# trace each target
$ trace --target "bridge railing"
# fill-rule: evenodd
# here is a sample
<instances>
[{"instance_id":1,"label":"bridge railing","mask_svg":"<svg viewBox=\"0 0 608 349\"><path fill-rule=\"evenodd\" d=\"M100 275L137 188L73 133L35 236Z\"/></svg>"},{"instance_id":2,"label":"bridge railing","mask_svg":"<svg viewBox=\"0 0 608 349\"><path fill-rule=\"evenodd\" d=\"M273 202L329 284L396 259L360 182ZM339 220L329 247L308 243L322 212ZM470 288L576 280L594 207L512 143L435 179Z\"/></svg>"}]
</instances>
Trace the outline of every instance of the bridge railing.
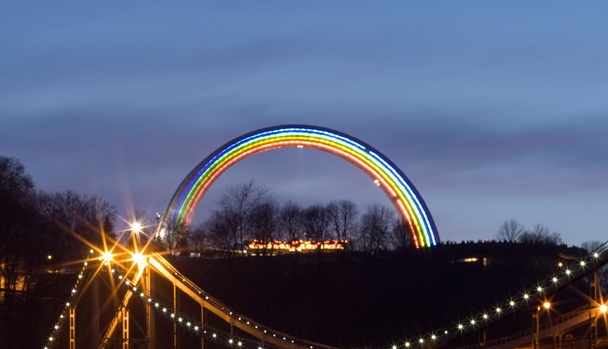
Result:
<instances>
[{"instance_id":1,"label":"bridge railing","mask_svg":"<svg viewBox=\"0 0 608 349\"><path fill-rule=\"evenodd\" d=\"M294 337L285 333L272 329L245 316L234 311L226 305L202 290L202 289L182 274L163 257L157 253L152 253L150 257L150 263L154 268L168 279L174 282L178 287L201 305L230 324L257 338L262 341L275 345L282 348L303 348L336 349L333 347L315 342Z\"/></svg>"}]
</instances>

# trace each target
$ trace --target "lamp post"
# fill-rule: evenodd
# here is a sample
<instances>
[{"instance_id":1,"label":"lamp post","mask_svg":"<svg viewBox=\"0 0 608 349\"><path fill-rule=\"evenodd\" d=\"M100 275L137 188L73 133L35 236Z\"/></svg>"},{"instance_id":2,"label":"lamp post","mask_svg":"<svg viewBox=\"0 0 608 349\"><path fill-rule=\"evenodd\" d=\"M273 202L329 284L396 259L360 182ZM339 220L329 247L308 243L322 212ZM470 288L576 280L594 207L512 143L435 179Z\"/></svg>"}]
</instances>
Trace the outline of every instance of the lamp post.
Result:
<instances>
[{"instance_id":1,"label":"lamp post","mask_svg":"<svg viewBox=\"0 0 608 349\"><path fill-rule=\"evenodd\" d=\"M144 268L142 275L142 284L152 297L152 275L150 267L146 257L141 249L141 235L144 234L142 225L139 221L135 221L130 224L131 231L133 235L133 244L134 250L133 259L135 263L139 265L139 268ZM156 344L154 326L155 328L155 319L153 310L148 307L145 308L146 324L147 349L154 349ZM150 242L148 241L144 244L144 248Z\"/></svg>"},{"instance_id":2,"label":"lamp post","mask_svg":"<svg viewBox=\"0 0 608 349\"><path fill-rule=\"evenodd\" d=\"M546 301L537 307L536 311L533 313L532 344L533 349L539 349L539 344L540 324L540 318L542 309L549 310L552 304L548 301Z\"/></svg>"}]
</instances>

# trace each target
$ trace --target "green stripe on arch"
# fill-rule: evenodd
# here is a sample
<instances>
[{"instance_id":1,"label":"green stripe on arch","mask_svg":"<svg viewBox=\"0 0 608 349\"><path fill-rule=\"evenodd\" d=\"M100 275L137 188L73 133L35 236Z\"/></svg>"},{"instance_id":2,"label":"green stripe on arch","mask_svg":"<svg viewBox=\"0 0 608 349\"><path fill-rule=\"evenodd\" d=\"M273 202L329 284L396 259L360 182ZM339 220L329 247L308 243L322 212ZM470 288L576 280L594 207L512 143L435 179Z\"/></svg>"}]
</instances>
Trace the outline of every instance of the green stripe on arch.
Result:
<instances>
[{"instance_id":1,"label":"green stripe on arch","mask_svg":"<svg viewBox=\"0 0 608 349\"><path fill-rule=\"evenodd\" d=\"M283 125L254 131L232 140L216 150L196 166L183 181L175 193L163 217L160 229L171 229L177 225L188 224L198 203L212 183L228 168L244 158L263 151L285 147L294 147L301 146L310 147L331 153L343 158L352 163L376 180L393 203L404 221L409 224L416 247L429 247L439 244L439 237L431 215L422 198L406 176L388 159L378 151L357 139L336 131L320 127L301 125Z\"/></svg>"}]
</instances>

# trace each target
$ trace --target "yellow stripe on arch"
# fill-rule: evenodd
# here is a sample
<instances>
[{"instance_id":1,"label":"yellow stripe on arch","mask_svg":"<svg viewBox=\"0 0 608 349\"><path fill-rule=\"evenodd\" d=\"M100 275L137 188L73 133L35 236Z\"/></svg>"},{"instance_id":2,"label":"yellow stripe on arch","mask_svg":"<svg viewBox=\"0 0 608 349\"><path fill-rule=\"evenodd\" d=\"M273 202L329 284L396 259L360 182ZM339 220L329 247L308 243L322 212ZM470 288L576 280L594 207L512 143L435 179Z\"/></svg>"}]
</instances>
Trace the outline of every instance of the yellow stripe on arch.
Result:
<instances>
[{"instance_id":1,"label":"yellow stripe on arch","mask_svg":"<svg viewBox=\"0 0 608 349\"><path fill-rule=\"evenodd\" d=\"M417 247L429 247L439 244L439 236L431 216L422 198L406 176L389 160L376 150L359 140L342 133L325 128L301 125L288 125L268 128L248 133L229 142L215 151L197 165L182 182L173 197L165 213L161 224L170 230L177 225L188 224L197 205L213 182L228 168L245 158L257 153L278 148L304 146L331 153L350 162L376 180L395 206L402 219L409 225L413 241Z\"/></svg>"}]
</instances>

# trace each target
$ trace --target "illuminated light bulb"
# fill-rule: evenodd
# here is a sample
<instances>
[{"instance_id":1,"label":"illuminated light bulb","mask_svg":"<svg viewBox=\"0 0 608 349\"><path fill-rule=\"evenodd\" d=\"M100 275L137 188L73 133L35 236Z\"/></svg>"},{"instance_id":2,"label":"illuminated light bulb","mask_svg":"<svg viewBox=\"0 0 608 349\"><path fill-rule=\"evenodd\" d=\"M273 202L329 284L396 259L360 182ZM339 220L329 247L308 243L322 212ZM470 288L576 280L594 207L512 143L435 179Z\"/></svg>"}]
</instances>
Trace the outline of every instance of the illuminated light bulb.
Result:
<instances>
[{"instance_id":1,"label":"illuminated light bulb","mask_svg":"<svg viewBox=\"0 0 608 349\"><path fill-rule=\"evenodd\" d=\"M102 261L106 263L110 262L113 258L113 254L111 252L107 251L106 251L102 253L101 257Z\"/></svg>"},{"instance_id":2,"label":"illuminated light bulb","mask_svg":"<svg viewBox=\"0 0 608 349\"><path fill-rule=\"evenodd\" d=\"M162 312L166 312L167 310L168 309L164 308L163 307Z\"/></svg>"},{"instance_id":3,"label":"illuminated light bulb","mask_svg":"<svg viewBox=\"0 0 608 349\"><path fill-rule=\"evenodd\" d=\"M559 267L562 267L563 265L562 261L561 263L560 261L558 264Z\"/></svg>"},{"instance_id":4,"label":"illuminated light bulb","mask_svg":"<svg viewBox=\"0 0 608 349\"><path fill-rule=\"evenodd\" d=\"M475 325L476 322L475 319L473 319L470 321L471 325Z\"/></svg>"},{"instance_id":5,"label":"illuminated light bulb","mask_svg":"<svg viewBox=\"0 0 608 349\"><path fill-rule=\"evenodd\" d=\"M461 330L465 327L461 324L458 324L458 329Z\"/></svg>"},{"instance_id":6,"label":"illuminated light bulb","mask_svg":"<svg viewBox=\"0 0 608 349\"><path fill-rule=\"evenodd\" d=\"M605 314L608 310L608 306L606 304L602 304L601 306L600 304L599 311L603 314Z\"/></svg>"},{"instance_id":7,"label":"illuminated light bulb","mask_svg":"<svg viewBox=\"0 0 608 349\"><path fill-rule=\"evenodd\" d=\"M175 314L173 313L169 316L172 318L176 317L175 316Z\"/></svg>"},{"instance_id":8,"label":"illuminated light bulb","mask_svg":"<svg viewBox=\"0 0 608 349\"><path fill-rule=\"evenodd\" d=\"M599 253L598 252L594 252L593 255L594 258L599 258Z\"/></svg>"},{"instance_id":9,"label":"illuminated light bulb","mask_svg":"<svg viewBox=\"0 0 608 349\"><path fill-rule=\"evenodd\" d=\"M142 226L140 222L137 221L130 223L131 231L135 233L139 233L142 232Z\"/></svg>"},{"instance_id":10,"label":"illuminated light bulb","mask_svg":"<svg viewBox=\"0 0 608 349\"><path fill-rule=\"evenodd\" d=\"M240 341L238 342L237 343L238 346L242 346L242 342Z\"/></svg>"},{"instance_id":11,"label":"illuminated light bulb","mask_svg":"<svg viewBox=\"0 0 608 349\"><path fill-rule=\"evenodd\" d=\"M139 253L134 253L132 258L134 262L141 266L145 265L146 264L145 257L141 252L137 252Z\"/></svg>"},{"instance_id":12,"label":"illuminated light bulb","mask_svg":"<svg viewBox=\"0 0 608 349\"><path fill-rule=\"evenodd\" d=\"M178 319L178 322L182 323L180 322L182 322L182 318L180 316Z\"/></svg>"},{"instance_id":13,"label":"illuminated light bulb","mask_svg":"<svg viewBox=\"0 0 608 349\"><path fill-rule=\"evenodd\" d=\"M66 304L66 307L69 307L70 305L70 304L68 301Z\"/></svg>"},{"instance_id":14,"label":"illuminated light bulb","mask_svg":"<svg viewBox=\"0 0 608 349\"><path fill-rule=\"evenodd\" d=\"M233 343L233 339L229 339L228 343L229 342L231 345Z\"/></svg>"},{"instance_id":15,"label":"illuminated light bulb","mask_svg":"<svg viewBox=\"0 0 608 349\"><path fill-rule=\"evenodd\" d=\"M503 310L499 307L498 307L495 309L497 314L498 313L499 313Z\"/></svg>"},{"instance_id":16,"label":"illuminated light bulb","mask_svg":"<svg viewBox=\"0 0 608 349\"><path fill-rule=\"evenodd\" d=\"M56 325L54 327L55 330L59 329L59 327L60 326Z\"/></svg>"},{"instance_id":17,"label":"illuminated light bulb","mask_svg":"<svg viewBox=\"0 0 608 349\"><path fill-rule=\"evenodd\" d=\"M515 306L515 303L512 299L509 303L509 304L511 307Z\"/></svg>"},{"instance_id":18,"label":"illuminated light bulb","mask_svg":"<svg viewBox=\"0 0 608 349\"><path fill-rule=\"evenodd\" d=\"M405 342L405 346L409 348L411 344L409 343L411 342Z\"/></svg>"},{"instance_id":19,"label":"illuminated light bulb","mask_svg":"<svg viewBox=\"0 0 608 349\"><path fill-rule=\"evenodd\" d=\"M155 307L159 307L159 303L155 303L155 305L154 303Z\"/></svg>"},{"instance_id":20,"label":"illuminated light bulb","mask_svg":"<svg viewBox=\"0 0 608 349\"><path fill-rule=\"evenodd\" d=\"M552 280L555 284L556 283L558 282L558 278L557 277L553 277Z\"/></svg>"},{"instance_id":21,"label":"illuminated light bulb","mask_svg":"<svg viewBox=\"0 0 608 349\"><path fill-rule=\"evenodd\" d=\"M489 316L487 316L489 315L484 313L483 316L484 319L488 319Z\"/></svg>"},{"instance_id":22,"label":"illuminated light bulb","mask_svg":"<svg viewBox=\"0 0 608 349\"><path fill-rule=\"evenodd\" d=\"M541 286L538 286L536 290L537 290L537 292L541 293L543 290Z\"/></svg>"},{"instance_id":23,"label":"illuminated light bulb","mask_svg":"<svg viewBox=\"0 0 608 349\"><path fill-rule=\"evenodd\" d=\"M566 275L570 275L571 273L572 272L568 269L565 271Z\"/></svg>"},{"instance_id":24,"label":"illuminated light bulb","mask_svg":"<svg viewBox=\"0 0 608 349\"><path fill-rule=\"evenodd\" d=\"M195 331L198 331L199 330L199 326L197 325L195 325L194 328Z\"/></svg>"},{"instance_id":25,"label":"illuminated light bulb","mask_svg":"<svg viewBox=\"0 0 608 349\"><path fill-rule=\"evenodd\" d=\"M581 261L580 264L583 268L586 264L586 262L585 261Z\"/></svg>"},{"instance_id":26,"label":"illuminated light bulb","mask_svg":"<svg viewBox=\"0 0 608 349\"><path fill-rule=\"evenodd\" d=\"M216 338L217 336L216 332L215 334L214 332L212 335L213 338Z\"/></svg>"},{"instance_id":27,"label":"illuminated light bulb","mask_svg":"<svg viewBox=\"0 0 608 349\"><path fill-rule=\"evenodd\" d=\"M528 294L524 294L523 297L525 300L528 300L530 296Z\"/></svg>"},{"instance_id":28,"label":"illuminated light bulb","mask_svg":"<svg viewBox=\"0 0 608 349\"><path fill-rule=\"evenodd\" d=\"M545 309L549 309L551 307L551 303L547 301L546 300L543 304L543 306Z\"/></svg>"},{"instance_id":29,"label":"illuminated light bulb","mask_svg":"<svg viewBox=\"0 0 608 349\"><path fill-rule=\"evenodd\" d=\"M422 338L420 338L419 341L419 343L424 343L424 339Z\"/></svg>"},{"instance_id":30,"label":"illuminated light bulb","mask_svg":"<svg viewBox=\"0 0 608 349\"><path fill-rule=\"evenodd\" d=\"M431 337L432 340L435 340L437 337L434 333Z\"/></svg>"},{"instance_id":31,"label":"illuminated light bulb","mask_svg":"<svg viewBox=\"0 0 608 349\"><path fill-rule=\"evenodd\" d=\"M393 344L392 349L397 349L397 347L398 346L394 345Z\"/></svg>"}]
</instances>

